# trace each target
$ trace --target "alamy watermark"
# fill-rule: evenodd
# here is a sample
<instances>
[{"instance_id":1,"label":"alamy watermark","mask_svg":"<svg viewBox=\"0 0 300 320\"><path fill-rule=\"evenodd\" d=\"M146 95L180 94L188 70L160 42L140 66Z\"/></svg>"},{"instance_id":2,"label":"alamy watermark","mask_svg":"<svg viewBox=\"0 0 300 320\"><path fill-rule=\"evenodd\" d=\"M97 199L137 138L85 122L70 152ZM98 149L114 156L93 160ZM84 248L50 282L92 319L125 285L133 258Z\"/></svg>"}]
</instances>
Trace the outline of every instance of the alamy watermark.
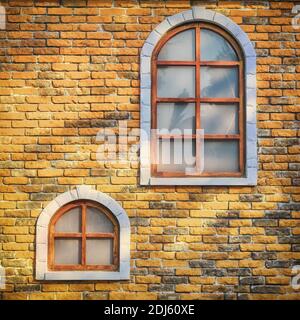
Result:
<instances>
[{"instance_id":1,"label":"alamy watermark","mask_svg":"<svg viewBox=\"0 0 300 320\"><path fill-rule=\"evenodd\" d=\"M169 129L152 129L150 134L142 129L132 128L127 128L127 121L120 121L118 128L102 128L97 132L96 141L98 145L96 156L97 161L104 166L128 164L138 164L140 160L140 145L141 141L148 144L149 150L151 146L151 155L146 161L157 167L157 172L169 169L176 171L183 171L187 174L202 173L204 169L204 130L200 129L196 130L175 128Z\"/></svg>"}]
</instances>

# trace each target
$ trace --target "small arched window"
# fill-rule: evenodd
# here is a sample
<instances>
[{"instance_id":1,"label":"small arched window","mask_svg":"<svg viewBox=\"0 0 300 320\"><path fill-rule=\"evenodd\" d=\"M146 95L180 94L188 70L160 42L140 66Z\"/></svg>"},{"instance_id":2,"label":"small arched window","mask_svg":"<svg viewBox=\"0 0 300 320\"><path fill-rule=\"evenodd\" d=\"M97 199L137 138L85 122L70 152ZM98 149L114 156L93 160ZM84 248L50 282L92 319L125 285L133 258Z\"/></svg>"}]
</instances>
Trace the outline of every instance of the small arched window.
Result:
<instances>
[{"instance_id":1,"label":"small arched window","mask_svg":"<svg viewBox=\"0 0 300 320\"><path fill-rule=\"evenodd\" d=\"M43 210L39 216L36 227L36 280L42 280L124 280L129 279L130 273L130 221L124 209L112 197L86 186L79 186L74 189L61 194L51 201Z\"/></svg>"},{"instance_id":2,"label":"small arched window","mask_svg":"<svg viewBox=\"0 0 300 320\"><path fill-rule=\"evenodd\" d=\"M93 201L75 201L64 206L55 214L51 220L49 230L49 270L114 270L118 269L119 228L118 223L113 216L107 209Z\"/></svg>"},{"instance_id":3,"label":"small arched window","mask_svg":"<svg viewBox=\"0 0 300 320\"><path fill-rule=\"evenodd\" d=\"M200 22L181 26L170 31L163 37L154 50L152 57L152 127L154 133L152 137L152 176L171 177L185 176L228 177L241 177L244 172L244 80L244 66L242 53L234 38L222 29L214 25Z\"/></svg>"}]
</instances>

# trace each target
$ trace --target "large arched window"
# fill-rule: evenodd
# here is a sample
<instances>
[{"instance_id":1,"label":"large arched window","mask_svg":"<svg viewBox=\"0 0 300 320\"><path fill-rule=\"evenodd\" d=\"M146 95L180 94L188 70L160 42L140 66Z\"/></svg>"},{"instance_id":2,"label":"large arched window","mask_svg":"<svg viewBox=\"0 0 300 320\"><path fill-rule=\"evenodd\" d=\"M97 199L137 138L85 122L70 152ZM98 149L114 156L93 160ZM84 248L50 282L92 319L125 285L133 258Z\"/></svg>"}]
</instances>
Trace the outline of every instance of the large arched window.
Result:
<instances>
[{"instance_id":1,"label":"large arched window","mask_svg":"<svg viewBox=\"0 0 300 320\"><path fill-rule=\"evenodd\" d=\"M152 129L157 129L152 146L152 176L242 176L244 168L244 132L243 111L244 107L243 94L244 89L243 76L243 57L238 46L233 38L217 26L205 23L194 23L185 25L174 29L167 33L154 50L152 57ZM204 139L204 149L202 145L203 141L197 138L197 132L203 129Z\"/></svg>"},{"instance_id":2,"label":"large arched window","mask_svg":"<svg viewBox=\"0 0 300 320\"><path fill-rule=\"evenodd\" d=\"M141 52L141 185L255 185L257 177L256 126L256 59L253 47L246 34L232 21L219 13L199 8L192 9L169 17L154 29L146 41Z\"/></svg>"},{"instance_id":3,"label":"large arched window","mask_svg":"<svg viewBox=\"0 0 300 320\"><path fill-rule=\"evenodd\" d=\"M92 201L82 201L78 200L70 203L60 208L51 220L49 230L49 270L117 270L119 259L119 228L118 223L110 211L106 208Z\"/></svg>"}]
</instances>

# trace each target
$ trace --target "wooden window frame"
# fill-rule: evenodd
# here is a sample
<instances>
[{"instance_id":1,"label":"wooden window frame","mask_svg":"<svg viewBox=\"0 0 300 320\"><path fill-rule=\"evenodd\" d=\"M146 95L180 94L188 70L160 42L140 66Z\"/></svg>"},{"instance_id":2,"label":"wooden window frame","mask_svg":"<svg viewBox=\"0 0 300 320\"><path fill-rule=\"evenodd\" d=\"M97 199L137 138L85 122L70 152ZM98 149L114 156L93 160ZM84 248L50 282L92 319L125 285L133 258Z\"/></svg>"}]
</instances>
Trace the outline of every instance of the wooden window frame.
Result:
<instances>
[{"instance_id":1,"label":"wooden window frame","mask_svg":"<svg viewBox=\"0 0 300 320\"><path fill-rule=\"evenodd\" d=\"M170 31L163 37L155 48L152 55L151 62L152 73L151 78L152 85L151 92L151 107L152 111L151 124L152 133L151 138L151 175L154 177L243 177L245 170L245 128L244 110L245 106L244 95L245 88L244 73L244 58L240 47L234 38L221 28L212 24L200 22L196 22L177 27ZM195 108L196 130L201 129L201 122L200 113L201 103L236 103L238 106L238 121L239 133L234 135L230 134L204 134L204 140L209 139L217 141L230 140L239 141L239 172L199 172L200 163L199 162L199 148L196 143L196 173L176 172L157 172L157 142L163 138L182 139L184 135L157 135L156 131L157 127L157 104L164 102L183 102L187 103L191 102L195 103ZM195 66L195 98L157 98L157 74L158 66ZM226 68L238 67L238 97L232 98L201 98L200 93L200 66L210 66ZM230 43L238 57L238 61L201 61L200 56L200 44L201 40L200 33L201 28L211 30L217 33ZM191 29L195 30L195 61L159 61L158 56L162 48L172 37L181 32ZM196 134L186 138L197 139Z\"/></svg>"},{"instance_id":2,"label":"wooden window frame","mask_svg":"<svg viewBox=\"0 0 300 320\"><path fill-rule=\"evenodd\" d=\"M48 259L48 269L54 271L85 271L98 270L115 271L119 269L119 234L120 230L119 225L113 215L108 209L96 202L89 200L77 200L66 205L60 208L51 219L49 226L49 233L48 238L49 242ZM113 239L113 264L109 265L86 265L86 239ZM54 246L55 239L81 239L81 264L75 265L56 265L55 262L55 244ZM87 207L97 208L103 214L111 221L114 227L113 233L102 233L104 232L90 233L86 233L86 211ZM81 232L74 233L68 232L55 232L55 226L58 220L66 213L70 210L77 207L81 207Z\"/></svg>"}]
</instances>

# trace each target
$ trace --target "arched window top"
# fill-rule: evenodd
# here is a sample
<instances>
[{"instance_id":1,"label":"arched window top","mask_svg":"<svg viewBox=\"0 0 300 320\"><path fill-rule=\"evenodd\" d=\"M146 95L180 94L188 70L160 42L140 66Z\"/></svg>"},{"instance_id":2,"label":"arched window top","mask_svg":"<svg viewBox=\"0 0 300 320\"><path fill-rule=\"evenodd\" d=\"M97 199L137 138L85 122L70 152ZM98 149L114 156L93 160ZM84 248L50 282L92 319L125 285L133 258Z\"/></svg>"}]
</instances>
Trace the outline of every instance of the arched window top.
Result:
<instances>
[{"instance_id":1,"label":"arched window top","mask_svg":"<svg viewBox=\"0 0 300 320\"><path fill-rule=\"evenodd\" d=\"M238 48L237 46L232 44L236 42L232 39L230 39L224 33L220 34L221 33L210 29L210 28L206 27L201 29L200 34L200 59L203 61L234 61L241 60L240 50L235 51L234 47Z\"/></svg>"},{"instance_id":2,"label":"arched window top","mask_svg":"<svg viewBox=\"0 0 300 320\"><path fill-rule=\"evenodd\" d=\"M176 28L169 32L161 39L159 44L156 47L153 53L153 58L159 61L196 61L200 58L201 61L242 61L243 58L241 50L235 39L221 28L215 25L206 23L202 23L190 23ZM197 47L200 50L197 52Z\"/></svg>"},{"instance_id":3,"label":"arched window top","mask_svg":"<svg viewBox=\"0 0 300 320\"><path fill-rule=\"evenodd\" d=\"M60 208L52 218L49 227L49 266L50 270L117 270L119 267L119 226L118 222L112 213L104 206L94 201L86 200L76 200Z\"/></svg>"},{"instance_id":4,"label":"arched window top","mask_svg":"<svg viewBox=\"0 0 300 320\"><path fill-rule=\"evenodd\" d=\"M226 17L213 11L195 7L191 9L167 18L154 29L146 40L141 52L141 185L255 185L257 178L256 129L256 55L250 40L240 27ZM171 130L176 128L182 130L189 129L191 132L189 141L183 146L177 146L180 135L164 134L162 130ZM178 155L177 148L187 150L189 165L175 165L175 155ZM165 148L162 141L168 138L171 152L166 158L173 164L167 167L163 163ZM199 148L198 134L199 130L203 132L203 147ZM198 161L200 154L204 155L204 160ZM204 163L204 172L200 165Z\"/></svg>"},{"instance_id":5,"label":"arched window top","mask_svg":"<svg viewBox=\"0 0 300 320\"><path fill-rule=\"evenodd\" d=\"M60 195L47 205L38 218L36 229L36 279L41 280L124 280L129 278L130 266L130 224L128 216L122 207L112 198L107 195L85 186L81 186Z\"/></svg>"},{"instance_id":6,"label":"arched window top","mask_svg":"<svg viewBox=\"0 0 300 320\"><path fill-rule=\"evenodd\" d=\"M118 223L113 215L107 208L100 204L94 201L86 200L77 200L64 206L52 217L51 224L54 228L54 232L71 233L97 233L113 232L114 227L118 227Z\"/></svg>"}]
</instances>

